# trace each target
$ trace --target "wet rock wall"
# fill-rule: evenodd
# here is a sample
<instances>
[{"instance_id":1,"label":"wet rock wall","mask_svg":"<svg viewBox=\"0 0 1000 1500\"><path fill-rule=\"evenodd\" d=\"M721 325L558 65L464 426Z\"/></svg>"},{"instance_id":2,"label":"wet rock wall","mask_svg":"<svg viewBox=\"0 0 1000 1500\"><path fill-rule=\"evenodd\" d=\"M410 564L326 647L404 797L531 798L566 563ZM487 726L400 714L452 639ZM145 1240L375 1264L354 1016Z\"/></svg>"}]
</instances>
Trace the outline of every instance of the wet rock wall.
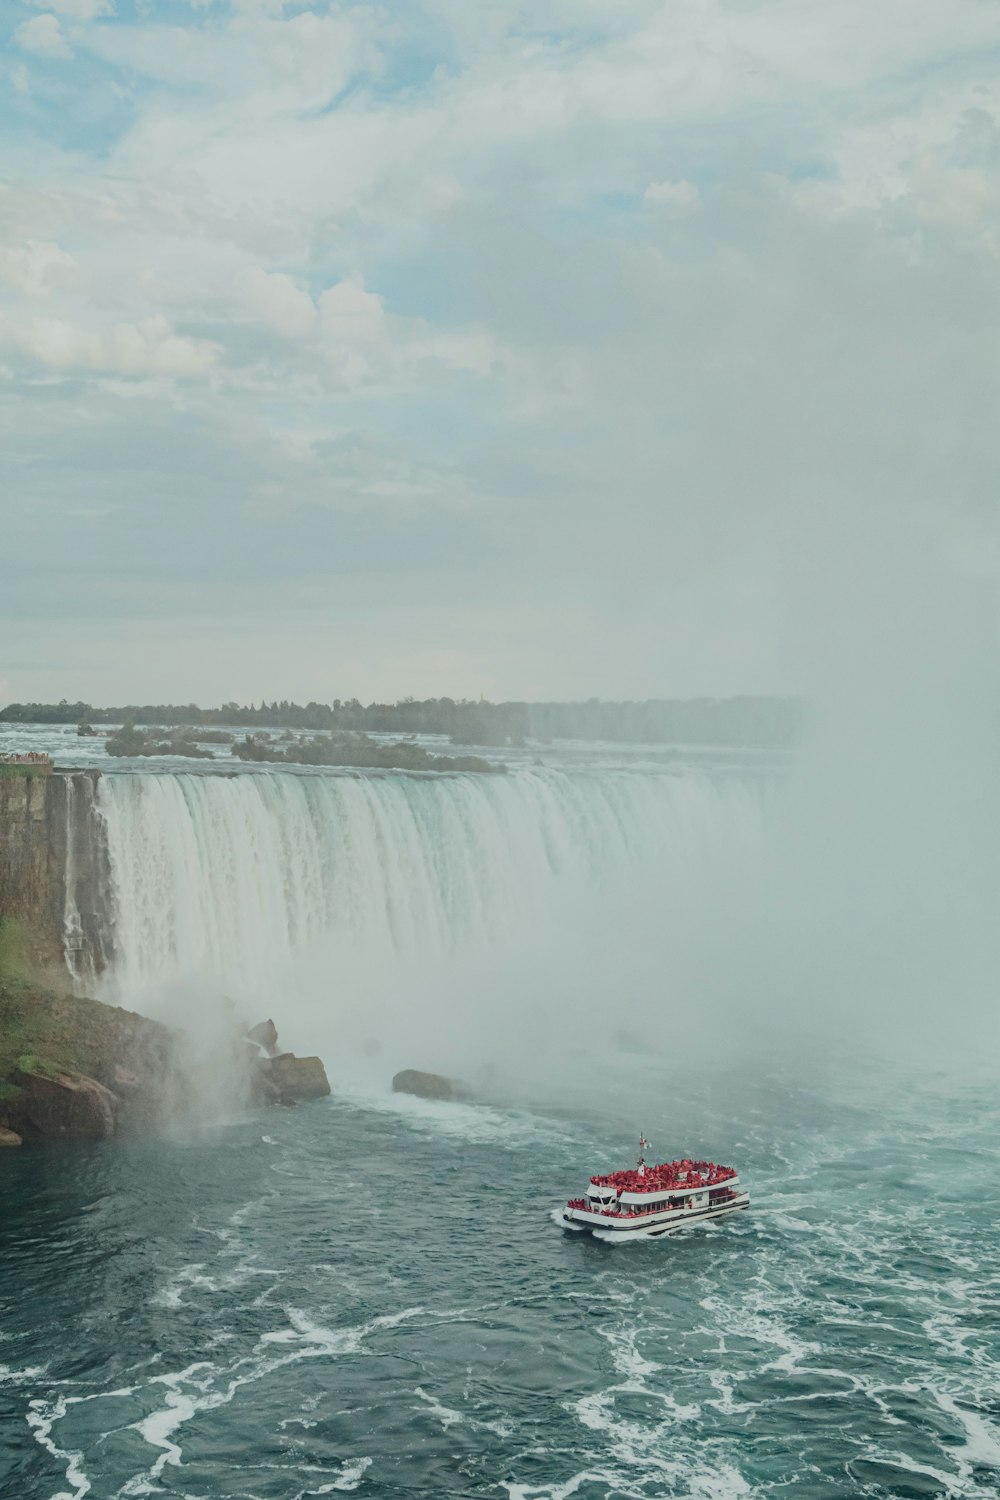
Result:
<instances>
[{"instance_id":1,"label":"wet rock wall","mask_svg":"<svg viewBox=\"0 0 1000 1500\"><path fill-rule=\"evenodd\" d=\"M56 772L45 774L0 778L0 914L18 921L29 958L40 971L65 976L66 970L84 986L107 966L110 956L109 886L107 844L97 801L98 771Z\"/></svg>"}]
</instances>

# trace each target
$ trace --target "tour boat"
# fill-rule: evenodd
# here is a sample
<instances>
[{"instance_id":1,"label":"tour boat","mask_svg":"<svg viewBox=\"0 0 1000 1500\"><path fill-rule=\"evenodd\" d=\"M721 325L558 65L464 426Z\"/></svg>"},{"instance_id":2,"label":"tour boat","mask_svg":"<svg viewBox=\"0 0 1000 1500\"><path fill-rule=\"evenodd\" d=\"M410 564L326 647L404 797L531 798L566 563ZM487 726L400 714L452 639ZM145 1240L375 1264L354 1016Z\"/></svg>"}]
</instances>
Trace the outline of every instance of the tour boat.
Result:
<instances>
[{"instance_id":1,"label":"tour boat","mask_svg":"<svg viewBox=\"0 0 1000 1500\"><path fill-rule=\"evenodd\" d=\"M585 1197L570 1200L560 1214L565 1228L590 1231L606 1239L658 1237L675 1233L688 1224L721 1217L749 1208L749 1194L740 1188L736 1169L709 1162L686 1159L647 1166L643 1153L650 1143L640 1136L639 1155L636 1168L591 1177Z\"/></svg>"}]
</instances>

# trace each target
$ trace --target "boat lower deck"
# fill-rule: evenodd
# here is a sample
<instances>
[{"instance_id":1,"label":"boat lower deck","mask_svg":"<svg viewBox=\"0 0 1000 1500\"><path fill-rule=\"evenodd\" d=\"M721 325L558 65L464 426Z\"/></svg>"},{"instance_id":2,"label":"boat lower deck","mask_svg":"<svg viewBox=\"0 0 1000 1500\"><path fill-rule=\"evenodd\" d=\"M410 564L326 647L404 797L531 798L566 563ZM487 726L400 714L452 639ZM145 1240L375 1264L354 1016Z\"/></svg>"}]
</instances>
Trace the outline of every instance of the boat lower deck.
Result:
<instances>
[{"instance_id":1,"label":"boat lower deck","mask_svg":"<svg viewBox=\"0 0 1000 1500\"><path fill-rule=\"evenodd\" d=\"M723 1217L749 1208L750 1200L748 1192L735 1193L724 1202L693 1208L675 1209L630 1216L601 1213L583 1209L565 1208L562 1214L564 1226L575 1231L587 1230L605 1237L660 1237L677 1232L690 1224Z\"/></svg>"}]
</instances>

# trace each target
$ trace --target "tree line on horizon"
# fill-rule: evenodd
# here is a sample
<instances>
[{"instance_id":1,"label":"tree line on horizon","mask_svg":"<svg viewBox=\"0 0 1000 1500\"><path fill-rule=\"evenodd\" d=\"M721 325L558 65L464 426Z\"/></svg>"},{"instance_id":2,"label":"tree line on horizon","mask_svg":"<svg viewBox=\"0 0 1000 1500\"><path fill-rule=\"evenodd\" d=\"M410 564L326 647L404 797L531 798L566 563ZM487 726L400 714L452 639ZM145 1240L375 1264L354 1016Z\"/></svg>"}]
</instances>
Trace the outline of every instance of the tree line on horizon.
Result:
<instances>
[{"instance_id":1,"label":"tree line on horizon","mask_svg":"<svg viewBox=\"0 0 1000 1500\"><path fill-rule=\"evenodd\" d=\"M661 699L616 702L594 699L578 702L493 702L447 698L363 704L356 698L301 705L287 700L241 705L231 701L207 710L195 705L131 705L102 708L83 702L13 703L0 710L0 723L115 725L127 724L160 727L222 725L235 728L276 728L443 735L459 745L500 746L559 739L600 740L622 743L665 743L743 746L778 749L793 746L801 731L804 714L801 699L744 695L729 698Z\"/></svg>"}]
</instances>

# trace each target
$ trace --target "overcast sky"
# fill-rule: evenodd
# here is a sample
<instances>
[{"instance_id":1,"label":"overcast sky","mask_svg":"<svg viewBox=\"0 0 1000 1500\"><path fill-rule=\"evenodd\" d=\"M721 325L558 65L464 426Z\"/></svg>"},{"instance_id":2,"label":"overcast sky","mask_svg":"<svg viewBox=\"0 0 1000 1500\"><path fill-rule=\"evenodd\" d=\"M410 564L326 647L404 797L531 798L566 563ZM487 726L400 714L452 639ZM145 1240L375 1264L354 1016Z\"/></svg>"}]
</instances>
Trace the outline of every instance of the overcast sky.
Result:
<instances>
[{"instance_id":1,"label":"overcast sky","mask_svg":"<svg viewBox=\"0 0 1000 1500\"><path fill-rule=\"evenodd\" d=\"M353 696L632 697L810 689L881 636L882 663L925 622L993 588L999 560L996 479L998 252L1000 248L1000 4L995 0L445 0L307 6L271 0L10 0L2 7L0 259L0 699L83 697L95 702Z\"/></svg>"}]
</instances>

